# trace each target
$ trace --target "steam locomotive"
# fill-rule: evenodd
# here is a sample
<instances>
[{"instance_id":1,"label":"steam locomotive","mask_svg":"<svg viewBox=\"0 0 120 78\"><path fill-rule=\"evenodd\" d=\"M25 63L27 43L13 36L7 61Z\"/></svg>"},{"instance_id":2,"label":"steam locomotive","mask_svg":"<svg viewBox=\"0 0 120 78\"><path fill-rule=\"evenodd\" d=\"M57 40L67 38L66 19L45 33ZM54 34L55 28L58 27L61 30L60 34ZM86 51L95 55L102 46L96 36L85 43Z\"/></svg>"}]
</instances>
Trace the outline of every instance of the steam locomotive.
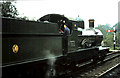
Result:
<instances>
[{"instance_id":1,"label":"steam locomotive","mask_svg":"<svg viewBox=\"0 0 120 78\"><path fill-rule=\"evenodd\" d=\"M2 68L2 78L9 78L7 77L18 78L28 77L39 78L45 78L60 75L61 72L66 72L66 70L71 69L68 67L73 67L77 64L78 64L87 60L93 59L94 62L103 61L106 55L106 54L109 50L109 48L100 48L103 37L102 33L98 30L94 28L94 19L89 19L89 24L90 28L88 29L84 29L84 21L79 21L71 20L64 16L65 15L55 14L49 14L42 17L36 21L31 21L14 19L6 18L2 18ZM61 33L60 30L64 31L64 25L63 21L64 21L68 24L67 25L70 30L70 34L69 36L64 33Z\"/></svg>"}]
</instances>

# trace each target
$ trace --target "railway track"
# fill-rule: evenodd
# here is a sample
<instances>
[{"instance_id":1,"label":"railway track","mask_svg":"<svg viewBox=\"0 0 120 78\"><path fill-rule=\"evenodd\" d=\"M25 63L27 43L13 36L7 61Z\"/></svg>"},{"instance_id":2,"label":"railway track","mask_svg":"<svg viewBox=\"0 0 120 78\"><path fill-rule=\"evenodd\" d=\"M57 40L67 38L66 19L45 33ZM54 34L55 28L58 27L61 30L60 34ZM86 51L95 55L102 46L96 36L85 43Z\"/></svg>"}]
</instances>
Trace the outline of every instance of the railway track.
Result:
<instances>
[{"instance_id":1,"label":"railway track","mask_svg":"<svg viewBox=\"0 0 120 78\"><path fill-rule=\"evenodd\" d=\"M97 65L97 66L92 69L89 70L89 71L81 73L80 76L81 77L93 77L98 78L102 77L102 76L110 71L115 68L119 65L120 65L120 62L118 61L120 58L120 57L115 57L117 58L114 58L108 61L103 64L101 64L101 63ZM77 78L79 78L78 76Z\"/></svg>"},{"instance_id":2,"label":"railway track","mask_svg":"<svg viewBox=\"0 0 120 78\"><path fill-rule=\"evenodd\" d=\"M104 72L99 75L98 78L105 78L108 77L106 78L111 77L120 77L120 63L117 64Z\"/></svg>"},{"instance_id":3,"label":"railway track","mask_svg":"<svg viewBox=\"0 0 120 78\"><path fill-rule=\"evenodd\" d=\"M106 58L103 62L99 62L96 64L95 64L91 61L84 63L86 64L77 65L77 71L72 72L64 76L61 77L64 78L87 78L85 77L94 78L104 78L108 77L108 74L109 76L110 78L111 74L109 75L109 71L110 72L111 72L116 69L117 71L118 67L120 70L120 60L119 62L120 56L120 52L111 52L113 53L108 53ZM119 74L119 71L118 72Z\"/></svg>"}]
</instances>

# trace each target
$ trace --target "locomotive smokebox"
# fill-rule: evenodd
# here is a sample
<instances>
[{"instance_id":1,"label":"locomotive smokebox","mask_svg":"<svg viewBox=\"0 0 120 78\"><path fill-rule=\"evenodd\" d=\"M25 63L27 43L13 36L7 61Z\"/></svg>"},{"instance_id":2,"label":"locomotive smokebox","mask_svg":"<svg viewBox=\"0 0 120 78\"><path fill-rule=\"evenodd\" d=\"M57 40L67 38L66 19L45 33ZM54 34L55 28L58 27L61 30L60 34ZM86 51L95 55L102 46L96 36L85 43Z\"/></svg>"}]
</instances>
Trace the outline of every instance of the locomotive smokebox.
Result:
<instances>
[{"instance_id":1,"label":"locomotive smokebox","mask_svg":"<svg viewBox=\"0 0 120 78\"><path fill-rule=\"evenodd\" d=\"M89 19L89 28L94 28L94 19Z\"/></svg>"}]
</instances>

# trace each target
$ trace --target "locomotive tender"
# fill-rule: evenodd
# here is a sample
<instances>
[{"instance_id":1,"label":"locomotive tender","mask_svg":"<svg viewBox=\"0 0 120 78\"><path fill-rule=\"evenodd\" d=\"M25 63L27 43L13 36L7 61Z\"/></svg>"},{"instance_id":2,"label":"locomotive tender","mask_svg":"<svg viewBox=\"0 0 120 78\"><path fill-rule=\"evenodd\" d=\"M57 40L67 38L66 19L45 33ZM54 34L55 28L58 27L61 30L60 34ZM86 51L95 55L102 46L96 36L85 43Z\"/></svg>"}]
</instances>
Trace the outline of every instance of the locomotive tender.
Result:
<instances>
[{"instance_id":1,"label":"locomotive tender","mask_svg":"<svg viewBox=\"0 0 120 78\"><path fill-rule=\"evenodd\" d=\"M33 21L21 20L6 18L2 18L2 68L2 78L9 78L7 77L18 78L28 77L39 78L46 78L44 77L59 75L59 73L64 71L64 72L70 68L67 67L73 67L77 64L87 60L92 59L95 61L101 60L100 61L104 60L106 53L110 50L107 48L100 48L103 37L102 33L98 30L93 28L85 29L84 28L84 21L78 21L70 20L62 15L56 14L49 14L44 16L37 21ZM60 33L60 29L64 31L63 22L64 20L68 25L69 30L70 28L70 34L68 37L65 33ZM89 21L90 27L94 27L94 20L92 19L90 20Z\"/></svg>"}]
</instances>

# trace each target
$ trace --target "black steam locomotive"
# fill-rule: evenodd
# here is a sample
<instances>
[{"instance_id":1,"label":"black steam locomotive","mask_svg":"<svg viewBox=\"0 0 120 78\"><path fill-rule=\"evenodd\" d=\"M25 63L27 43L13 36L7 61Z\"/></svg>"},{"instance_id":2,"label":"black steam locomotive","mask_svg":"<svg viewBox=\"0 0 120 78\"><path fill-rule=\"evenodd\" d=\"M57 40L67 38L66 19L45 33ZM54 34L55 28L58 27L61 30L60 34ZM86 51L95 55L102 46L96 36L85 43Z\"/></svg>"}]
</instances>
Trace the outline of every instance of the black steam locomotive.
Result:
<instances>
[{"instance_id":1,"label":"black steam locomotive","mask_svg":"<svg viewBox=\"0 0 120 78\"><path fill-rule=\"evenodd\" d=\"M2 18L2 74L2 78L9 78L7 77L18 78L28 77L39 78L44 78L49 76L53 76L60 75L61 72L66 72L66 70L71 69L68 67L73 67L77 64L78 64L87 60L93 59L93 61L100 61L104 60L106 53L110 50L107 48L100 48L103 37L102 33L98 30L93 28L94 26L94 20L90 18L89 23L91 28L87 29L84 29L84 21L78 21L70 20L64 16L63 15L55 14L49 14L42 17L37 21L33 21L21 20L6 18ZM60 30L64 31L64 20L67 24L67 25L70 30L70 35L66 35L65 32L61 33Z\"/></svg>"}]
</instances>

